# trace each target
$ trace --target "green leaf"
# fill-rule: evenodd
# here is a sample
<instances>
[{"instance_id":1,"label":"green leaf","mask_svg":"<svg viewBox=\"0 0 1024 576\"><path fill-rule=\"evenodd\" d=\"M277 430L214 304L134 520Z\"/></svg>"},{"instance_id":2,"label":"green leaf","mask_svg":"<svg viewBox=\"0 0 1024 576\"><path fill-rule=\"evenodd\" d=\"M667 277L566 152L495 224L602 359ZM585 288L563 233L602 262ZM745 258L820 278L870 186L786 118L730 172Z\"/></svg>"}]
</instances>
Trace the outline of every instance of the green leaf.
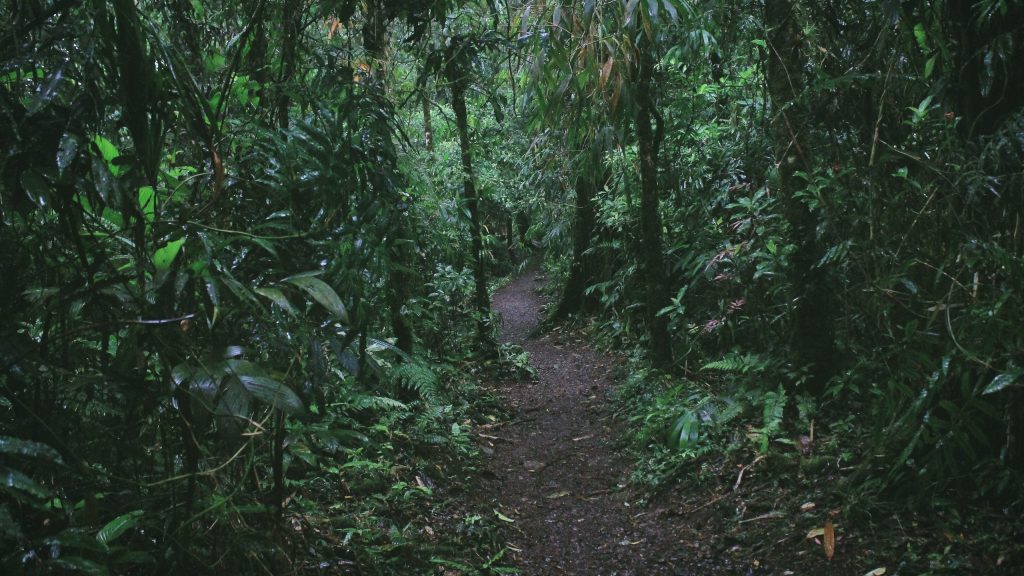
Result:
<instances>
[{"instance_id":1,"label":"green leaf","mask_svg":"<svg viewBox=\"0 0 1024 576\"><path fill-rule=\"evenodd\" d=\"M62 461L58 452L46 444L22 439L4 436L0 436L0 453L4 454L24 456L35 458L40 458L60 463Z\"/></svg>"},{"instance_id":2,"label":"green leaf","mask_svg":"<svg viewBox=\"0 0 1024 576\"><path fill-rule=\"evenodd\" d=\"M50 493L31 478L20 471L4 467L0 467L0 491L5 491L9 492L13 490L38 498L43 499L49 497Z\"/></svg>"},{"instance_id":3,"label":"green leaf","mask_svg":"<svg viewBox=\"0 0 1024 576\"><path fill-rule=\"evenodd\" d=\"M138 520L143 514L143 510L136 510L119 516L108 523L97 533L96 538L99 542L106 545L111 543L137 524Z\"/></svg>"},{"instance_id":4,"label":"green leaf","mask_svg":"<svg viewBox=\"0 0 1024 576\"><path fill-rule=\"evenodd\" d=\"M924 72L924 78L927 79L932 75L936 61L937 56L933 56L928 59L925 65Z\"/></svg>"},{"instance_id":5,"label":"green leaf","mask_svg":"<svg viewBox=\"0 0 1024 576\"><path fill-rule=\"evenodd\" d=\"M151 186L144 186L139 188L138 194L139 204L146 221L151 223L155 220L156 206L156 194L154 188Z\"/></svg>"},{"instance_id":6,"label":"green leaf","mask_svg":"<svg viewBox=\"0 0 1024 576\"><path fill-rule=\"evenodd\" d=\"M287 313L292 316L297 316L297 312L283 292L277 288L267 287L255 288L256 293L271 300Z\"/></svg>"},{"instance_id":7,"label":"green leaf","mask_svg":"<svg viewBox=\"0 0 1024 576\"><path fill-rule=\"evenodd\" d=\"M306 273L286 278L284 281L292 284L304 290L315 300L323 306L337 318L347 324L349 320L346 309L337 293L325 282L313 276L314 273Z\"/></svg>"},{"instance_id":8,"label":"green leaf","mask_svg":"<svg viewBox=\"0 0 1024 576\"><path fill-rule=\"evenodd\" d=\"M922 23L918 23L914 25L913 33L918 45L922 51L928 51L927 40L927 34L924 27Z\"/></svg>"},{"instance_id":9,"label":"green leaf","mask_svg":"<svg viewBox=\"0 0 1024 576\"><path fill-rule=\"evenodd\" d=\"M99 151L111 174L118 176L121 172L121 167L115 164L114 160L120 156L120 153L116 146L109 140L102 136L96 135L93 140L93 142Z\"/></svg>"},{"instance_id":10,"label":"green leaf","mask_svg":"<svg viewBox=\"0 0 1024 576\"><path fill-rule=\"evenodd\" d=\"M988 386L983 390L982 395L994 394L1014 385L1022 373L1018 371L1014 371L1000 374L996 376Z\"/></svg>"},{"instance_id":11,"label":"green leaf","mask_svg":"<svg viewBox=\"0 0 1024 576\"><path fill-rule=\"evenodd\" d=\"M185 242L185 237L176 240L168 242L167 245L157 250L153 254L153 262L156 269L161 271L169 269Z\"/></svg>"},{"instance_id":12,"label":"green leaf","mask_svg":"<svg viewBox=\"0 0 1024 576\"><path fill-rule=\"evenodd\" d=\"M685 450L693 447L699 439L699 431L700 423L696 414L692 411L687 410L675 422L669 433L667 441L669 448Z\"/></svg>"},{"instance_id":13,"label":"green leaf","mask_svg":"<svg viewBox=\"0 0 1024 576\"><path fill-rule=\"evenodd\" d=\"M670 15L671 20L674 22L678 20L678 11L672 2L672 0L663 0L663 5L665 9Z\"/></svg>"},{"instance_id":14,"label":"green leaf","mask_svg":"<svg viewBox=\"0 0 1024 576\"><path fill-rule=\"evenodd\" d=\"M280 382L268 376L262 368L252 362L240 360L228 360L226 364L228 373L234 375L248 392L253 396L262 401L291 415L300 414L305 410L300 398L291 389Z\"/></svg>"}]
</instances>

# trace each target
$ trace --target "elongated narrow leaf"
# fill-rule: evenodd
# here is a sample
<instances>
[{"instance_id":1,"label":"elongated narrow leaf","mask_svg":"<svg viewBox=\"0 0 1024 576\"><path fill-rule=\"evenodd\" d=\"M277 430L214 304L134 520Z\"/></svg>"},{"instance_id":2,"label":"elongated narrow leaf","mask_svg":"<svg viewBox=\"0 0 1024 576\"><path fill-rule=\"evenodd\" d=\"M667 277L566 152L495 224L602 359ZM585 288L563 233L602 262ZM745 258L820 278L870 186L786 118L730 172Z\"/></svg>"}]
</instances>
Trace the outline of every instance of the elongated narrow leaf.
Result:
<instances>
[{"instance_id":1,"label":"elongated narrow leaf","mask_svg":"<svg viewBox=\"0 0 1024 576\"><path fill-rule=\"evenodd\" d=\"M20 471L4 467L0 467L0 493L13 490L22 493L41 499L49 497L50 493L31 478Z\"/></svg>"},{"instance_id":2,"label":"elongated narrow leaf","mask_svg":"<svg viewBox=\"0 0 1024 576\"><path fill-rule=\"evenodd\" d=\"M141 509L119 516L108 523L98 532L96 538L100 543L105 544L111 543L137 524L138 520L144 513Z\"/></svg>"},{"instance_id":3,"label":"elongated narrow leaf","mask_svg":"<svg viewBox=\"0 0 1024 576\"><path fill-rule=\"evenodd\" d=\"M292 390L282 383L267 375L265 371L257 365L251 362L240 360L227 360L228 372L236 377L245 389L254 397L289 414L298 414L303 412L304 408L301 400Z\"/></svg>"},{"instance_id":4,"label":"elongated narrow leaf","mask_svg":"<svg viewBox=\"0 0 1024 576\"><path fill-rule=\"evenodd\" d=\"M285 294L280 289L269 287L255 288L256 293L271 300L279 307L291 316L297 316L297 312Z\"/></svg>"},{"instance_id":5,"label":"elongated narrow leaf","mask_svg":"<svg viewBox=\"0 0 1024 576\"><path fill-rule=\"evenodd\" d=\"M56 462L61 462L61 458L58 452L46 444L22 439L4 436L0 436L0 453L4 454L24 456L44 459Z\"/></svg>"},{"instance_id":6,"label":"elongated narrow leaf","mask_svg":"<svg viewBox=\"0 0 1024 576\"><path fill-rule=\"evenodd\" d=\"M982 393L984 395L996 393L1001 391L1015 384L1020 374L1019 372L1008 372L997 375Z\"/></svg>"},{"instance_id":7,"label":"elongated narrow leaf","mask_svg":"<svg viewBox=\"0 0 1024 576\"><path fill-rule=\"evenodd\" d=\"M315 300L323 306L337 318L347 324L349 320L346 309L337 293L325 282L313 276L304 274L290 277L284 280L304 290Z\"/></svg>"}]
</instances>

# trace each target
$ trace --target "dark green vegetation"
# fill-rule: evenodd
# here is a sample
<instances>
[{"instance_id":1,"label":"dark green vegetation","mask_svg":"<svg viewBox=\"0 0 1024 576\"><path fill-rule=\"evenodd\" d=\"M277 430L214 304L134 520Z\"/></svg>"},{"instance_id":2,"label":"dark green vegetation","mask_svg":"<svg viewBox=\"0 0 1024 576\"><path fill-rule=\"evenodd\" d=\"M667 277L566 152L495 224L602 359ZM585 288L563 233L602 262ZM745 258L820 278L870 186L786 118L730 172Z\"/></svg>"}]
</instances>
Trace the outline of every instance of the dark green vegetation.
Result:
<instances>
[{"instance_id":1,"label":"dark green vegetation","mask_svg":"<svg viewBox=\"0 0 1024 576\"><path fill-rule=\"evenodd\" d=\"M637 352L618 401L641 460L635 478L658 490L739 484L733 463L756 464L758 472L869 532L920 522L947 536L937 544L911 529L878 553L891 573L989 573L1024 563L1019 543L1024 459L1024 7L1021 0L685 2L681 0L345 0L301 2L294 0L10 0L0 8L0 549L3 573L347 572L364 574L502 571L490 521L450 505L473 484L473 424L500 416L476 379L507 364L494 339L487 286L540 246L558 292L552 318L591 318L596 335Z\"/></svg>"}]
</instances>

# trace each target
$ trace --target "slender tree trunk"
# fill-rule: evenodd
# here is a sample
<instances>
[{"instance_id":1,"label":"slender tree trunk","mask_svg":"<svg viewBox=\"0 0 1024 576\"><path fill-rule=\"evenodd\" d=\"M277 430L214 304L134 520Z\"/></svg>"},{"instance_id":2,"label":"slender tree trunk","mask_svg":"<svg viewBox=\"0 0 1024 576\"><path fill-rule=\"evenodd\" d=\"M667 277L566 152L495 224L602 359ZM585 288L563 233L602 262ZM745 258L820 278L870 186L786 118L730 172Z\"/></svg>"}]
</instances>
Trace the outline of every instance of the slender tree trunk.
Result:
<instances>
[{"instance_id":1,"label":"slender tree trunk","mask_svg":"<svg viewBox=\"0 0 1024 576\"><path fill-rule=\"evenodd\" d=\"M299 39L301 29L302 3L298 0L286 0L282 7L282 13L281 18L283 30L281 61L282 61L276 107L278 126L284 129L288 128L290 123L289 112L291 100L285 85L294 75L297 63Z\"/></svg>"},{"instance_id":2,"label":"slender tree trunk","mask_svg":"<svg viewBox=\"0 0 1024 576\"><path fill-rule=\"evenodd\" d=\"M414 354L415 335L411 320L403 311L411 296L411 289L415 282L413 270L413 240L410 233L410 216L406 209L404 198L395 189L395 182L400 180L390 128L384 120L378 117L373 124L373 132L379 140L385 162L374 174L372 181L374 190L388 199L393 211L390 239L390 254L391 262L387 295L391 323L397 347L409 354ZM388 94L387 20L384 8L378 0L371 0L367 5L366 21L363 28L363 45L369 59L369 80L384 94Z\"/></svg>"},{"instance_id":3,"label":"slender tree trunk","mask_svg":"<svg viewBox=\"0 0 1024 576\"><path fill-rule=\"evenodd\" d=\"M461 159L463 170L464 197L470 216L470 228L475 286L474 301L480 318L478 325L478 337L480 344L489 349L492 343L488 327L490 313L490 300L487 288L486 273L483 258L483 247L478 195L475 184L468 125L468 117L465 98L465 80L463 71L456 66L452 66L446 73L451 87L452 106L455 114L460 143Z\"/></svg>"},{"instance_id":4,"label":"slender tree trunk","mask_svg":"<svg viewBox=\"0 0 1024 576\"><path fill-rule=\"evenodd\" d=\"M434 151L434 138L432 125L431 106L431 102L428 94L426 85L424 84L422 98L422 106L424 138L424 142L427 150L432 156Z\"/></svg>"},{"instance_id":5,"label":"slender tree trunk","mask_svg":"<svg viewBox=\"0 0 1024 576\"><path fill-rule=\"evenodd\" d=\"M594 276L591 256L587 254L590 246L596 220L596 210L594 197L597 189L597 181L595 175L596 168L588 165L577 178L575 189L575 212L573 236L573 252L569 278L564 288L560 302L554 316L557 319L563 319L573 314L586 311L591 307L593 298L586 295L586 288L593 282Z\"/></svg>"},{"instance_id":6,"label":"slender tree trunk","mask_svg":"<svg viewBox=\"0 0 1024 576\"><path fill-rule=\"evenodd\" d=\"M652 362L658 368L669 370L672 364L672 352L667 317L658 314L659 310L669 305L666 276L664 266L659 190L657 175L657 162L663 126L653 101L654 61L651 46L645 46L640 56L637 91L638 107L636 117L641 181L640 216L643 272L646 283L645 316L649 340L649 351Z\"/></svg>"},{"instance_id":7,"label":"slender tree trunk","mask_svg":"<svg viewBox=\"0 0 1024 576\"><path fill-rule=\"evenodd\" d=\"M817 265L823 253L816 236L817 220L805 202L797 196L798 184L793 180L797 170L808 170L803 139L810 112L799 101L805 87L804 65L801 53L802 31L797 20L793 3L789 0L765 0L765 23L768 28L769 52L766 71L768 91L773 104L772 132L774 139L774 154L778 167L779 193L785 204L785 216L790 226L791 241L796 246L788 271L792 303L792 343L798 364L811 368L810 391L820 393L835 369L835 349L831 312L831 299L824 270Z\"/></svg>"}]
</instances>

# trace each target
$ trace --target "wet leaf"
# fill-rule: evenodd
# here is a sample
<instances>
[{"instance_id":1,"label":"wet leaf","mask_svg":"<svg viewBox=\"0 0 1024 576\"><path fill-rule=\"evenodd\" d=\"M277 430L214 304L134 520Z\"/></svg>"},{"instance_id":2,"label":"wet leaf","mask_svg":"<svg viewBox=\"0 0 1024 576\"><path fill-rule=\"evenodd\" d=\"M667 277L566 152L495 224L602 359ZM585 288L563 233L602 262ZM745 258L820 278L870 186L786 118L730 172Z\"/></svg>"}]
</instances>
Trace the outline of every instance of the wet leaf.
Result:
<instances>
[{"instance_id":1,"label":"wet leaf","mask_svg":"<svg viewBox=\"0 0 1024 576\"><path fill-rule=\"evenodd\" d=\"M254 363L242 360L227 360L228 372L236 377L245 389L254 397L291 415L302 413L304 409L301 399L288 387L282 383L268 376L264 370Z\"/></svg>"},{"instance_id":2,"label":"wet leaf","mask_svg":"<svg viewBox=\"0 0 1024 576\"><path fill-rule=\"evenodd\" d=\"M315 300L323 306L337 318L347 324L349 320L346 309L337 293L327 283L320 279L308 274L303 274L286 278L284 281L292 284L304 290Z\"/></svg>"},{"instance_id":3,"label":"wet leaf","mask_svg":"<svg viewBox=\"0 0 1024 576\"><path fill-rule=\"evenodd\" d=\"M293 317L297 316L297 312L290 302L285 294L280 289L269 287L263 287L261 288L256 288L255 292L260 295L270 299L280 308Z\"/></svg>"},{"instance_id":4,"label":"wet leaf","mask_svg":"<svg viewBox=\"0 0 1024 576\"><path fill-rule=\"evenodd\" d=\"M0 436L0 454L14 455L45 459L56 462L61 462L61 458L57 451L45 444L33 441L4 436Z\"/></svg>"},{"instance_id":5,"label":"wet leaf","mask_svg":"<svg viewBox=\"0 0 1024 576\"><path fill-rule=\"evenodd\" d=\"M863 576L882 576L886 574L886 567L879 567L868 572Z\"/></svg>"},{"instance_id":6,"label":"wet leaf","mask_svg":"<svg viewBox=\"0 0 1024 576\"><path fill-rule=\"evenodd\" d=\"M8 491L11 489L30 495L37 498L45 498L50 495L49 491L42 487L31 478L22 472L4 467L0 467L0 484Z\"/></svg>"},{"instance_id":7,"label":"wet leaf","mask_svg":"<svg viewBox=\"0 0 1024 576\"><path fill-rule=\"evenodd\" d=\"M157 270L165 270L169 269L185 242L185 237L177 240L169 242L163 247L155 251L152 257L154 265Z\"/></svg>"},{"instance_id":8,"label":"wet leaf","mask_svg":"<svg viewBox=\"0 0 1024 576\"><path fill-rule=\"evenodd\" d=\"M1015 384L1021 373L1014 371L997 375L987 387L983 390L982 395L986 395L999 392Z\"/></svg>"},{"instance_id":9,"label":"wet leaf","mask_svg":"<svg viewBox=\"0 0 1024 576\"><path fill-rule=\"evenodd\" d=\"M143 510L137 510L120 516L109 522L97 533L96 538L101 544L109 544L136 525L138 520L143 514Z\"/></svg>"}]
</instances>

